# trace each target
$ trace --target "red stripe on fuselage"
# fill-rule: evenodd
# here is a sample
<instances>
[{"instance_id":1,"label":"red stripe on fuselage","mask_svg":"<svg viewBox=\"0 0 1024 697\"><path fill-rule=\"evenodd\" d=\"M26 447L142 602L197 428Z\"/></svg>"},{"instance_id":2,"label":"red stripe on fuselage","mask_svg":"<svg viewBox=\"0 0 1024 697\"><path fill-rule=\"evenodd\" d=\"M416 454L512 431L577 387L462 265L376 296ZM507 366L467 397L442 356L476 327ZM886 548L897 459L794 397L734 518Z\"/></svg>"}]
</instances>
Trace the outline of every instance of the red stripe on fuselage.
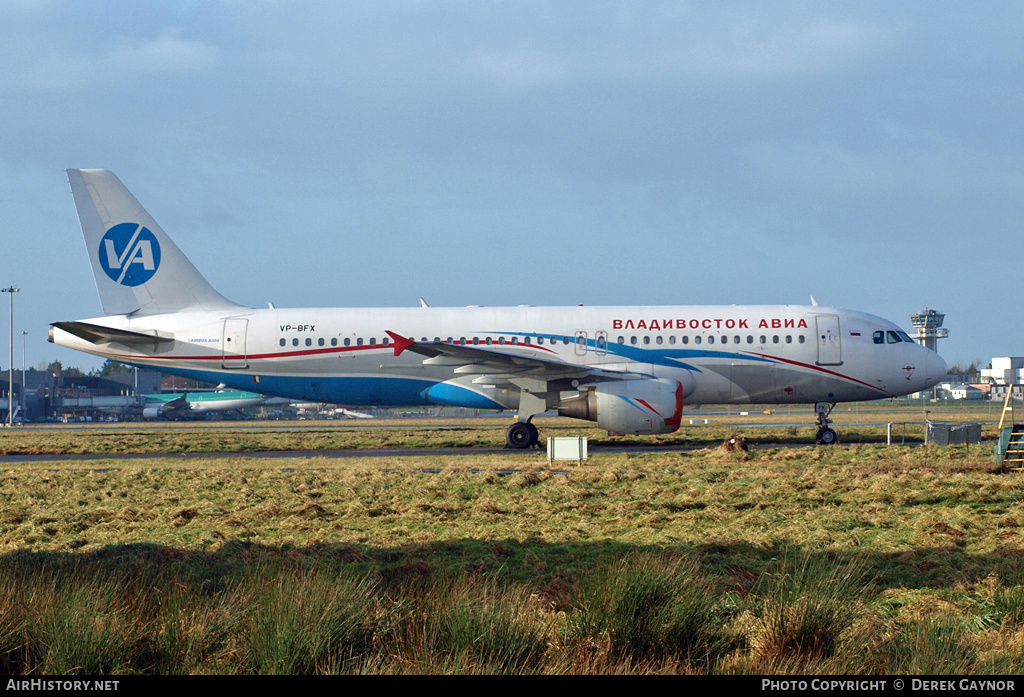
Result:
<instances>
[{"instance_id":1,"label":"red stripe on fuselage","mask_svg":"<svg viewBox=\"0 0 1024 697\"><path fill-rule=\"evenodd\" d=\"M289 351L273 353L244 355L240 354L216 354L200 356L125 354L108 354L115 357L132 358L142 358L158 360L180 360L184 361L221 360L254 360L299 357L368 350L393 350L394 346L390 344L386 344L322 348L297 351ZM503 346L547 351L551 353L556 353L547 347L522 344L507 344ZM473 344L446 343L446 345L457 346L481 346ZM511 351L508 355L515 355ZM491 347L497 346L492 343Z\"/></svg>"},{"instance_id":2,"label":"red stripe on fuselage","mask_svg":"<svg viewBox=\"0 0 1024 697\"><path fill-rule=\"evenodd\" d=\"M831 375L881 392L883 394L888 395L888 392L878 387L862 381L822 367L780 357L752 352L742 352L755 356L789 364L813 370Z\"/></svg>"}]
</instances>

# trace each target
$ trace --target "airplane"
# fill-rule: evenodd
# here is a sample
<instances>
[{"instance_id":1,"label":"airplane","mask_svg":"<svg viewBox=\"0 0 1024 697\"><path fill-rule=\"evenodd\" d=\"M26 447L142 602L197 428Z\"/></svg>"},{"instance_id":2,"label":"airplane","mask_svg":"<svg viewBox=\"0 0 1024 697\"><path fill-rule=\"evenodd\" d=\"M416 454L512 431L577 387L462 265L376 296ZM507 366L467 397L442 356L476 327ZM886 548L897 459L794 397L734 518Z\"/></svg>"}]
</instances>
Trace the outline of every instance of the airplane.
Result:
<instances>
[{"instance_id":1,"label":"airplane","mask_svg":"<svg viewBox=\"0 0 1024 697\"><path fill-rule=\"evenodd\" d=\"M293 407L307 413L320 414L333 417L347 419L371 419L376 418L371 414L350 410L345 407L321 402L295 402L293 401L288 403Z\"/></svg>"},{"instance_id":2,"label":"airplane","mask_svg":"<svg viewBox=\"0 0 1024 697\"><path fill-rule=\"evenodd\" d=\"M144 395L145 402L142 409L142 416L146 419L154 419L163 417L178 418L191 418L209 413L236 410L264 404L269 400L268 396L246 391L217 391L215 392L203 392L164 394L152 394Z\"/></svg>"},{"instance_id":3,"label":"airplane","mask_svg":"<svg viewBox=\"0 0 1024 697\"><path fill-rule=\"evenodd\" d=\"M376 418L371 414L348 409L344 407L337 407L332 410L334 416L346 419L371 419Z\"/></svg>"},{"instance_id":4,"label":"airplane","mask_svg":"<svg viewBox=\"0 0 1024 697\"><path fill-rule=\"evenodd\" d=\"M537 447L539 434L531 419L548 411L594 422L612 435L673 433L680 427L684 404L815 404L818 444L833 444L838 438L829 415L837 403L896 397L928 389L944 377L947 365L937 353L916 343L896 323L862 312L813 305L442 308L422 304L412 308L250 308L231 302L214 289L112 172L93 169L68 169L68 176L104 312L102 317L51 324L49 341L102 357L171 374L294 400L364 406L446 405L517 412L505 435L509 449Z\"/></svg>"}]
</instances>

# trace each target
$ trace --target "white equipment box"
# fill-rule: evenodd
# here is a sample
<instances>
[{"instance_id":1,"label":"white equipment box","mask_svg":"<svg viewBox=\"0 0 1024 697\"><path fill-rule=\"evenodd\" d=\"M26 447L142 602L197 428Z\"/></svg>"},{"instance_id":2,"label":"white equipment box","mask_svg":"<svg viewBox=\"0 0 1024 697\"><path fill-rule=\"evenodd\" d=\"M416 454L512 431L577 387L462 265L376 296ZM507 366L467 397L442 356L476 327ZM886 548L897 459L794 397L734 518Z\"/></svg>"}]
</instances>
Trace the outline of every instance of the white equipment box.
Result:
<instances>
[{"instance_id":1,"label":"white equipment box","mask_svg":"<svg viewBox=\"0 0 1024 697\"><path fill-rule=\"evenodd\" d=\"M581 464L587 460L587 437L549 437L547 441L548 462L571 460Z\"/></svg>"}]
</instances>

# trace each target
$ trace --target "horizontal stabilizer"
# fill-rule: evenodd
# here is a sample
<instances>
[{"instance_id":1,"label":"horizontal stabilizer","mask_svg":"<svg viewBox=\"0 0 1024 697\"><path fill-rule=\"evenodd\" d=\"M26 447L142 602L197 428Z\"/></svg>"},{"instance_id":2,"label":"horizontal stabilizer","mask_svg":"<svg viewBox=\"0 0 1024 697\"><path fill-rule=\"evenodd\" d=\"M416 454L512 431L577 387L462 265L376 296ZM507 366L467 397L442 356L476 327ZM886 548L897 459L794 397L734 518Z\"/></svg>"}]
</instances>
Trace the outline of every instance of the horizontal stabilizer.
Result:
<instances>
[{"instance_id":1,"label":"horizontal stabilizer","mask_svg":"<svg viewBox=\"0 0 1024 697\"><path fill-rule=\"evenodd\" d=\"M56 322L51 325L93 344L117 343L129 346L161 344L162 343L174 342L174 338L112 328L84 322Z\"/></svg>"}]
</instances>

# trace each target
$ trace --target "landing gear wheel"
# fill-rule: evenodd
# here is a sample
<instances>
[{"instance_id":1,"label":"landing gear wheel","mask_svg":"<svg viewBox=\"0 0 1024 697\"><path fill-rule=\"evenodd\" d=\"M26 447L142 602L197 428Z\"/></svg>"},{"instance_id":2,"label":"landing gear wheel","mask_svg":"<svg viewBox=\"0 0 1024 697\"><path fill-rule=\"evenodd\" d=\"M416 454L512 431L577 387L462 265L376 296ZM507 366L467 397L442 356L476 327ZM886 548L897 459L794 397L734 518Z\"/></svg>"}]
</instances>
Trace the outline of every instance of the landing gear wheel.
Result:
<instances>
[{"instance_id":1,"label":"landing gear wheel","mask_svg":"<svg viewBox=\"0 0 1024 697\"><path fill-rule=\"evenodd\" d=\"M815 409L817 416L817 424L819 427L815 441L817 445L835 445L838 441L838 437L835 431L829 427L831 422L829 417L837 402L819 402L815 404Z\"/></svg>"},{"instance_id":2,"label":"landing gear wheel","mask_svg":"<svg viewBox=\"0 0 1024 697\"><path fill-rule=\"evenodd\" d=\"M527 426L529 427L530 431L530 447L537 447L539 439L539 433L537 427L530 422L527 422Z\"/></svg>"},{"instance_id":3,"label":"landing gear wheel","mask_svg":"<svg viewBox=\"0 0 1024 697\"><path fill-rule=\"evenodd\" d=\"M527 422L517 422L508 427L506 438L507 447L511 449L527 449L536 443L537 433L536 427Z\"/></svg>"},{"instance_id":4,"label":"landing gear wheel","mask_svg":"<svg viewBox=\"0 0 1024 697\"><path fill-rule=\"evenodd\" d=\"M838 436L834 430L826 427L819 430L816 436L816 444L821 445L835 445L838 441Z\"/></svg>"}]
</instances>

